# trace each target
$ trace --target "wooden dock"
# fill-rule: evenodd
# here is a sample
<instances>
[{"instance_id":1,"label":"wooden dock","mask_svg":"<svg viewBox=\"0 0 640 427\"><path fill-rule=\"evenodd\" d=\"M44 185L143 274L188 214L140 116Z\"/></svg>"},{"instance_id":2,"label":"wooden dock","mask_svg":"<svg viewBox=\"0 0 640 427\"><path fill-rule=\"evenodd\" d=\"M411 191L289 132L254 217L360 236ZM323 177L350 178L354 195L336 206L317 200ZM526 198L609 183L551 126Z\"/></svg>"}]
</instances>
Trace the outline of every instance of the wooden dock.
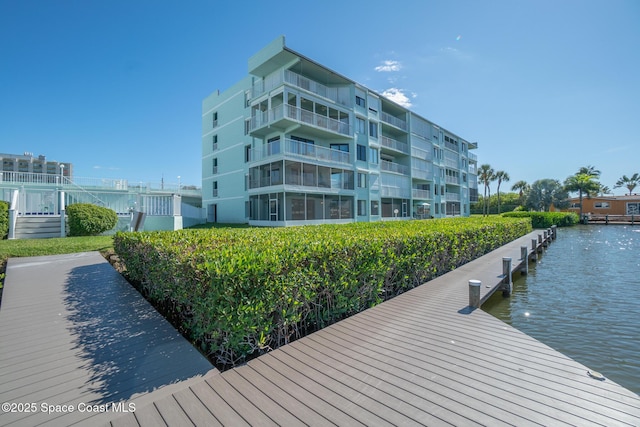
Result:
<instances>
[{"instance_id":1,"label":"wooden dock","mask_svg":"<svg viewBox=\"0 0 640 427\"><path fill-rule=\"evenodd\" d=\"M378 426L390 425L589 426L640 426L640 396L607 379L600 381L589 376L586 367L478 309L469 306L469 280L480 280L483 301L493 292L504 287L503 258L511 258L513 272L522 267L521 246L527 246L526 259L543 250L550 236L538 245L538 230L474 261L391 300L271 352L240 367L221 373L208 370L204 364L190 372L155 380L154 386L140 385L135 390L114 385L137 373L132 368L109 388L97 377L110 375L103 362L110 346L95 345L102 339L80 339L93 344L90 357L81 357L71 372L79 376L71 388L85 390L73 400L92 398L102 402L130 397L136 403L135 412L121 413L113 411L89 419L44 417L41 413L29 418L0 415L0 425L36 425L40 423L125 426L303 425ZM54 353L55 346L76 342L66 358L79 358L74 330L85 327L91 331L90 318L81 316L65 326L71 335L50 341L41 336L28 339L25 331L6 332L25 319L26 306L13 306L6 315L4 299L0 311L0 369L0 396L4 401L39 402L50 399L42 391L25 389L17 395L11 394L20 378L4 379L14 371L8 364L25 364L21 369L37 369L41 362L31 357L33 352ZM98 279L75 272L77 284L66 288L70 295L57 292L44 300L57 300L73 307L71 314L93 299L93 294L78 284ZM8 303L13 299L12 290L20 283L13 265L8 271L6 295ZM187 349L174 352L173 365L187 369L191 363ZM105 309L96 331L109 327L108 319L119 317L116 311ZM136 359L142 353L133 353L129 362L143 368L145 361ZM101 301L102 306L112 301L119 298L116 293ZM67 382L59 381L48 388L61 389ZM118 327L103 336L117 335ZM35 304L30 313L42 312ZM127 317L127 323L135 323L135 317ZM191 379L179 383L180 376ZM146 323L142 330L155 327ZM165 381L173 384L161 388ZM21 318L13 308L23 313Z\"/></svg>"},{"instance_id":2,"label":"wooden dock","mask_svg":"<svg viewBox=\"0 0 640 427\"><path fill-rule=\"evenodd\" d=\"M619 215L597 214L590 214L588 215L583 215L583 223L586 224L625 225L640 225L640 215Z\"/></svg>"},{"instance_id":3,"label":"wooden dock","mask_svg":"<svg viewBox=\"0 0 640 427\"><path fill-rule=\"evenodd\" d=\"M114 415L114 410L120 411L144 404L144 397L153 391L156 397L209 375L215 375L219 372L201 355L124 280L98 252L79 254L9 259L0 313L0 403L14 403L13 408L0 410L0 426L69 425L79 423L86 425L103 424ZM52 413L45 413L52 406Z\"/></svg>"},{"instance_id":4,"label":"wooden dock","mask_svg":"<svg viewBox=\"0 0 640 427\"><path fill-rule=\"evenodd\" d=\"M482 300L500 287L503 280L502 258L511 257L514 272L522 267L521 246L529 247L542 231L535 231L462 267L382 304L262 356L240 367L206 379L113 420L111 426L256 425L301 425L380 426L391 425L466 426L477 425L502 426L640 426L640 396L608 380L600 381L588 376L588 368L485 313L468 305L468 280L482 280ZM542 251L549 242L549 236L527 252L527 259Z\"/></svg>"}]
</instances>

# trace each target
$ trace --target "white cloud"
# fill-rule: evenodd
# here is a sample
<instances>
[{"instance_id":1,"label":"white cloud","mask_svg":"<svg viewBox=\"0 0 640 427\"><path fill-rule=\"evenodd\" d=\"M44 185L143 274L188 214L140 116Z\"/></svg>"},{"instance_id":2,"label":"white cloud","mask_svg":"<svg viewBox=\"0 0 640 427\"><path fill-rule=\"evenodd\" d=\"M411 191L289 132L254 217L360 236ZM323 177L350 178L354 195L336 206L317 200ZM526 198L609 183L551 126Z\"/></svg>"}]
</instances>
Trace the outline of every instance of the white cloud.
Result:
<instances>
[{"instance_id":1,"label":"white cloud","mask_svg":"<svg viewBox=\"0 0 640 427\"><path fill-rule=\"evenodd\" d=\"M391 60L385 60L382 65L375 67L375 71L382 72L393 72L398 71L402 68L401 64L397 61Z\"/></svg>"},{"instance_id":2,"label":"white cloud","mask_svg":"<svg viewBox=\"0 0 640 427\"><path fill-rule=\"evenodd\" d=\"M392 101L406 108L410 108L412 105L410 98L404 93L403 89L395 88L389 88L382 92L382 95ZM412 98L416 98L418 94L412 93L411 96Z\"/></svg>"}]
</instances>

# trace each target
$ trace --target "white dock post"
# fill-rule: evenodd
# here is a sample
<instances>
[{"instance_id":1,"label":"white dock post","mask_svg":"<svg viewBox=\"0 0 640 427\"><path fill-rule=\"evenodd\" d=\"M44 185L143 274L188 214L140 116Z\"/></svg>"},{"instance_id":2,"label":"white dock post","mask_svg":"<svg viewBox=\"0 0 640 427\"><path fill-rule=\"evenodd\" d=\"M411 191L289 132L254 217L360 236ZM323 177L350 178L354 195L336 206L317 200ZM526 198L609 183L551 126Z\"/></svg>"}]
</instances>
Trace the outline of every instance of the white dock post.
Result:
<instances>
[{"instance_id":1,"label":"white dock post","mask_svg":"<svg viewBox=\"0 0 640 427\"><path fill-rule=\"evenodd\" d=\"M502 289L504 293L510 294L512 290L512 277L511 273L512 267L512 257L502 257L503 265L503 275L504 277L503 282L504 284Z\"/></svg>"},{"instance_id":2,"label":"white dock post","mask_svg":"<svg viewBox=\"0 0 640 427\"><path fill-rule=\"evenodd\" d=\"M528 275L528 261L529 263L528 256L528 251L527 246L521 246L521 259L523 266L522 270L521 268L521 273L525 275Z\"/></svg>"},{"instance_id":3,"label":"white dock post","mask_svg":"<svg viewBox=\"0 0 640 427\"><path fill-rule=\"evenodd\" d=\"M481 280L468 280L469 292L469 306L473 308L480 308L480 300Z\"/></svg>"}]
</instances>

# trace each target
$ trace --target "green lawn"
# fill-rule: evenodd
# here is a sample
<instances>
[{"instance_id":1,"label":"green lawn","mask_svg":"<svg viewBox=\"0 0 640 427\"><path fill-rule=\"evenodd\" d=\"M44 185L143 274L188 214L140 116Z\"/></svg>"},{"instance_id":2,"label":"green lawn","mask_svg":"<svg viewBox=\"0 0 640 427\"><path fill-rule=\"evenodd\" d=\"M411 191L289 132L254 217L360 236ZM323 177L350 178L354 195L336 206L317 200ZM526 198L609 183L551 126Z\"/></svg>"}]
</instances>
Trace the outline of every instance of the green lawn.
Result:
<instances>
[{"instance_id":1,"label":"green lawn","mask_svg":"<svg viewBox=\"0 0 640 427\"><path fill-rule=\"evenodd\" d=\"M38 239L0 240L0 286L2 285L7 259L11 257L23 257L34 256L53 255L91 251L98 251L105 252L113 249L113 236L90 236L88 237L68 237L62 238Z\"/></svg>"}]
</instances>

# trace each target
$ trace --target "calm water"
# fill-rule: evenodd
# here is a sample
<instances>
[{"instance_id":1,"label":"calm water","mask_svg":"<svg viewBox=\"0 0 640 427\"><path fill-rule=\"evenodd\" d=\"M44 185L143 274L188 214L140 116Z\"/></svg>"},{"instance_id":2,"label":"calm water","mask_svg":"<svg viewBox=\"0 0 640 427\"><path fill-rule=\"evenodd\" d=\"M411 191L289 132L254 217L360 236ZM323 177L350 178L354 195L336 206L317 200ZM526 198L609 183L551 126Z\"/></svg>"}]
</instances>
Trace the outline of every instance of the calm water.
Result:
<instances>
[{"instance_id":1,"label":"calm water","mask_svg":"<svg viewBox=\"0 0 640 427\"><path fill-rule=\"evenodd\" d=\"M580 226L558 229L558 238L549 247L539 260L537 265L530 264L529 276L515 275L514 289L510 298L505 298L498 292L482 307L487 312L629 389L640 395L640 226L600 225Z\"/></svg>"}]
</instances>

